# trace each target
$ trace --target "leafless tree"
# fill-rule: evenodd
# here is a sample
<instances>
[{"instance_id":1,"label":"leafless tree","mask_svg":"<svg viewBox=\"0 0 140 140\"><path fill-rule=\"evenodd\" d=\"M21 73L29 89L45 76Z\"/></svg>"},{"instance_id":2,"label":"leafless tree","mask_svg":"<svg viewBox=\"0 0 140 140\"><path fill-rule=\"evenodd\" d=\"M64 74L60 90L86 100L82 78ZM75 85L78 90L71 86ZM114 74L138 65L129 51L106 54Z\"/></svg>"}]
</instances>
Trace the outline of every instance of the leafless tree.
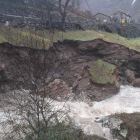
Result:
<instances>
[{"instance_id":1,"label":"leafless tree","mask_svg":"<svg viewBox=\"0 0 140 140\"><path fill-rule=\"evenodd\" d=\"M58 0L59 2L59 10L61 17L61 21L62 19L61 24L61 28L64 32L65 28L65 22L68 11L68 8L69 4L75 6L79 7L80 5L81 0L68 0L62 1L64 0Z\"/></svg>"},{"instance_id":2,"label":"leafless tree","mask_svg":"<svg viewBox=\"0 0 140 140\"><path fill-rule=\"evenodd\" d=\"M54 99L58 98L54 95L55 97L49 98L49 90L48 92L46 88L43 88L48 85L54 78L55 70L53 66L54 61L57 61L52 57L51 61L47 62L48 54L47 54L44 49L44 52L36 50L36 53L32 52L32 48L31 51L29 48L29 52L25 50L26 56L22 62L21 65L18 65L18 62L15 62L17 66L19 76L20 76L23 82L23 88L26 88L27 90L12 91L4 95L4 96L5 97L0 99L0 111L3 110L6 121L2 122L3 130L6 130L3 132L5 137L2 139L11 140L44 140L48 138L51 132L47 129L49 129L53 128L53 125L59 124L61 119L65 114L66 113L60 113L61 109L62 109L64 104L59 107L61 108L52 109L51 105L55 103ZM51 68L53 68L54 69L54 70L50 76L49 73ZM58 106L62 103L60 101L60 103Z\"/></svg>"},{"instance_id":3,"label":"leafless tree","mask_svg":"<svg viewBox=\"0 0 140 140\"><path fill-rule=\"evenodd\" d=\"M49 24L49 29L52 30L52 11L54 10L55 4L55 0L44 0L44 3L46 7L48 20Z\"/></svg>"},{"instance_id":4,"label":"leafless tree","mask_svg":"<svg viewBox=\"0 0 140 140\"><path fill-rule=\"evenodd\" d=\"M59 10L61 17L62 22L61 23L61 29L64 30L65 30L64 27L65 29L64 25L65 27L65 21L67 13L67 9L68 5L71 0L66 0L65 4L64 1L62 4L62 0L59 0ZM64 3L64 7L63 5Z\"/></svg>"},{"instance_id":5,"label":"leafless tree","mask_svg":"<svg viewBox=\"0 0 140 140\"><path fill-rule=\"evenodd\" d=\"M18 75L20 75L20 80L23 81L23 90L13 90L8 93L4 94L3 99L1 95L0 102L0 113L3 112L3 116L5 119L2 123L0 119L0 139L5 140L54 140L58 139L63 140L65 139L70 140L85 140L85 139L81 130L76 130L67 115L67 110L62 110L66 102L56 102L54 99L58 96L54 95L49 98L50 91L46 90L48 89L43 87L47 86L54 79L55 69L53 66L53 64L56 59L52 57L51 60L49 54L44 51L39 51L30 49L24 52L25 56L19 66L18 61L14 63L16 64L18 71ZM65 125L62 118L68 118L69 124ZM3 133L4 137L1 138L1 130L3 127ZM51 61L47 62L48 57ZM48 73L51 71L51 75ZM58 95L61 95L61 91ZM53 68L53 73L51 70ZM66 100L69 98L67 96Z\"/></svg>"}]
</instances>

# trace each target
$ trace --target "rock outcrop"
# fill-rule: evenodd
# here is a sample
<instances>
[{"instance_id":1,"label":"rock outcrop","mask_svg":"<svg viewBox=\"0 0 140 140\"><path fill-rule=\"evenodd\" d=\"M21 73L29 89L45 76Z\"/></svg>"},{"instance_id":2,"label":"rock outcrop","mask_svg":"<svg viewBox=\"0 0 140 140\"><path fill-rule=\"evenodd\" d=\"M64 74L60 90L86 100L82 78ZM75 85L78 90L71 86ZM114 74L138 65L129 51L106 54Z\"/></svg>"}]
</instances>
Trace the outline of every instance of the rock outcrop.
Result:
<instances>
[{"instance_id":1,"label":"rock outcrop","mask_svg":"<svg viewBox=\"0 0 140 140\"><path fill-rule=\"evenodd\" d=\"M112 135L114 139L116 138L118 140L139 140L140 138L140 124L138 123L140 120L140 115L139 113L127 114L123 113L125 114L118 114L107 117L103 119L102 120L102 125L105 127L109 128Z\"/></svg>"},{"instance_id":2,"label":"rock outcrop","mask_svg":"<svg viewBox=\"0 0 140 140\"><path fill-rule=\"evenodd\" d=\"M136 78L140 78L140 73L139 75L140 67L140 53L120 45L106 42L100 39L95 39L97 40L81 42L83 41L72 41L66 40L63 42L54 43L56 44L48 50L40 50L22 47L17 47L7 43L0 44L0 91L3 92L13 89L17 89L21 88L28 89L38 89L38 91L50 87L49 90L57 95L56 91L61 92L63 96L68 93L68 92L71 87L74 94L79 97L82 92L87 98L93 101L99 101L112 96L112 95L117 93L119 90L119 83L123 84L127 84L131 83L126 76L125 72L128 68L130 71L134 71ZM91 70L98 70L98 76L94 74L91 76L90 67L91 62L96 69ZM102 68L95 65L98 62L102 62L102 66L105 64L108 71L105 70L101 71ZM98 78L100 74L106 77L103 83L100 83ZM51 89L51 86L56 87L57 85L56 79L61 79L57 88ZM60 91L61 86L67 88L66 92ZM96 77L96 80L92 79ZM134 76L133 74L132 80Z\"/></svg>"}]
</instances>

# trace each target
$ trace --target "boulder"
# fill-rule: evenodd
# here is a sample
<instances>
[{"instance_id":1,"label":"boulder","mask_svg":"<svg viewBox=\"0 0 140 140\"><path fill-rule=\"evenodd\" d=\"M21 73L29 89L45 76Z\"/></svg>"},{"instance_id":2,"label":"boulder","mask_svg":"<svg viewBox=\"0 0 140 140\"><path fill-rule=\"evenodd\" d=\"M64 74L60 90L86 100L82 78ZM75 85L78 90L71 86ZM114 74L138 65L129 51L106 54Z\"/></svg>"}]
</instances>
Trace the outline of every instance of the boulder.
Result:
<instances>
[{"instance_id":1,"label":"boulder","mask_svg":"<svg viewBox=\"0 0 140 140\"><path fill-rule=\"evenodd\" d=\"M132 71L128 69L125 71L125 76L127 81L132 83L135 78L135 74L134 71Z\"/></svg>"},{"instance_id":2,"label":"boulder","mask_svg":"<svg viewBox=\"0 0 140 140\"><path fill-rule=\"evenodd\" d=\"M115 65L113 65L100 59L96 61L92 61L87 64L82 70L80 78L78 78L80 76L77 76L77 78L74 82L73 85L73 92L76 93L84 93L84 96L91 100L92 101L99 101L103 99L108 98L112 93L112 95L119 92L120 88L119 80L118 75L118 71Z\"/></svg>"},{"instance_id":3,"label":"boulder","mask_svg":"<svg viewBox=\"0 0 140 140\"><path fill-rule=\"evenodd\" d=\"M140 78L138 78L133 81L133 86L136 87L140 87Z\"/></svg>"},{"instance_id":4,"label":"boulder","mask_svg":"<svg viewBox=\"0 0 140 140\"><path fill-rule=\"evenodd\" d=\"M110 83L108 84L114 84L116 79L114 74L113 74L116 68L116 66L108 63L104 61L100 60L99 60L95 62L90 62L89 65L89 71L91 76L92 82L100 84L104 84L103 85Z\"/></svg>"},{"instance_id":5,"label":"boulder","mask_svg":"<svg viewBox=\"0 0 140 140\"><path fill-rule=\"evenodd\" d=\"M69 87L66 83L67 82L62 81L64 80L59 79L55 79L54 81L50 83L45 87L40 90L40 94L43 95L45 94L45 96L51 98L55 99L59 101L66 100L64 99L68 98L70 92L70 88Z\"/></svg>"}]
</instances>

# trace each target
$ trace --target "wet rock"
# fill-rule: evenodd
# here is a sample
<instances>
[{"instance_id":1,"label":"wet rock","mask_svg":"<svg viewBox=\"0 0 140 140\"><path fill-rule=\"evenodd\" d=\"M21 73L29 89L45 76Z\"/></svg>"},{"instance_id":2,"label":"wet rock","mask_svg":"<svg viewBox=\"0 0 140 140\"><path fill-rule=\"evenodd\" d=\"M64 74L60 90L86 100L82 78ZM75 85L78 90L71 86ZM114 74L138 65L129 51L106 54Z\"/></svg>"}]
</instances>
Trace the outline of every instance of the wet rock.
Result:
<instances>
[{"instance_id":1,"label":"wet rock","mask_svg":"<svg viewBox=\"0 0 140 140\"><path fill-rule=\"evenodd\" d=\"M102 137L104 137L104 133L102 127L93 121L93 119L89 118L82 118L78 120L78 122L83 130L85 130L83 131L87 134L94 135L92 134Z\"/></svg>"},{"instance_id":2,"label":"wet rock","mask_svg":"<svg viewBox=\"0 0 140 140\"><path fill-rule=\"evenodd\" d=\"M136 87L140 87L140 78L136 79L133 81L133 86Z\"/></svg>"},{"instance_id":3,"label":"wet rock","mask_svg":"<svg viewBox=\"0 0 140 140\"><path fill-rule=\"evenodd\" d=\"M124 123L121 119L113 117L109 118L111 117L107 117L103 119L103 121L102 125L105 127L109 128L112 135L114 139L121 140L125 140L127 136L128 132L127 128L126 130L125 127L121 127L125 124Z\"/></svg>"},{"instance_id":4,"label":"wet rock","mask_svg":"<svg viewBox=\"0 0 140 140\"><path fill-rule=\"evenodd\" d=\"M125 76L127 81L132 83L135 78L135 74L134 71L132 71L128 69L125 71Z\"/></svg>"},{"instance_id":5,"label":"wet rock","mask_svg":"<svg viewBox=\"0 0 140 140\"><path fill-rule=\"evenodd\" d=\"M62 81L64 80L59 79L55 79L54 81L49 84L49 85L44 88L43 87L40 91L40 94L43 95L45 94L45 96L55 99L59 101L62 101L67 99L70 92L70 88L69 87L66 83L67 82Z\"/></svg>"},{"instance_id":6,"label":"wet rock","mask_svg":"<svg viewBox=\"0 0 140 140\"><path fill-rule=\"evenodd\" d=\"M120 90L120 85L118 81L116 79L115 83L115 87L117 92L121 91Z\"/></svg>"}]
</instances>

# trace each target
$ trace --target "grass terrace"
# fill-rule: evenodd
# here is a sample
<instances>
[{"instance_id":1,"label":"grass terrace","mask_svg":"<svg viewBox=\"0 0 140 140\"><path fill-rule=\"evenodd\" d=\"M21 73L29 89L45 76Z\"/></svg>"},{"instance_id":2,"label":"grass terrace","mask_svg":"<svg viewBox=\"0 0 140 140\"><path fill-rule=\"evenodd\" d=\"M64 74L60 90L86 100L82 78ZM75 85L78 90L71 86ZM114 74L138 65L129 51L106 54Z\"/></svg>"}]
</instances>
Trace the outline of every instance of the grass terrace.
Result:
<instances>
[{"instance_id":1,"label":"grass terrace","mask_svg":"<svg viewBox=\"0 0 140 140\"><path fill-rule=\"evenodd\" d=\"M21 46L32 47L40 49L47 49L53 45L53 42L62 41L65 39L72 40L86 41L93 40L99 38L100 38L108 42L120 44L130 48L139 52L140 52L140 37L138 38L132 39L128 39L117 34L108 33L106 32L89 30L85 31L69 31L63 32L56 30L52 32L51 32L47 30L39 31L38 29L37 31L33 30L16 28L4 26L0 26L0 43L4 42L8 42L14 45Z\"/></svg>"}]
</instances>

